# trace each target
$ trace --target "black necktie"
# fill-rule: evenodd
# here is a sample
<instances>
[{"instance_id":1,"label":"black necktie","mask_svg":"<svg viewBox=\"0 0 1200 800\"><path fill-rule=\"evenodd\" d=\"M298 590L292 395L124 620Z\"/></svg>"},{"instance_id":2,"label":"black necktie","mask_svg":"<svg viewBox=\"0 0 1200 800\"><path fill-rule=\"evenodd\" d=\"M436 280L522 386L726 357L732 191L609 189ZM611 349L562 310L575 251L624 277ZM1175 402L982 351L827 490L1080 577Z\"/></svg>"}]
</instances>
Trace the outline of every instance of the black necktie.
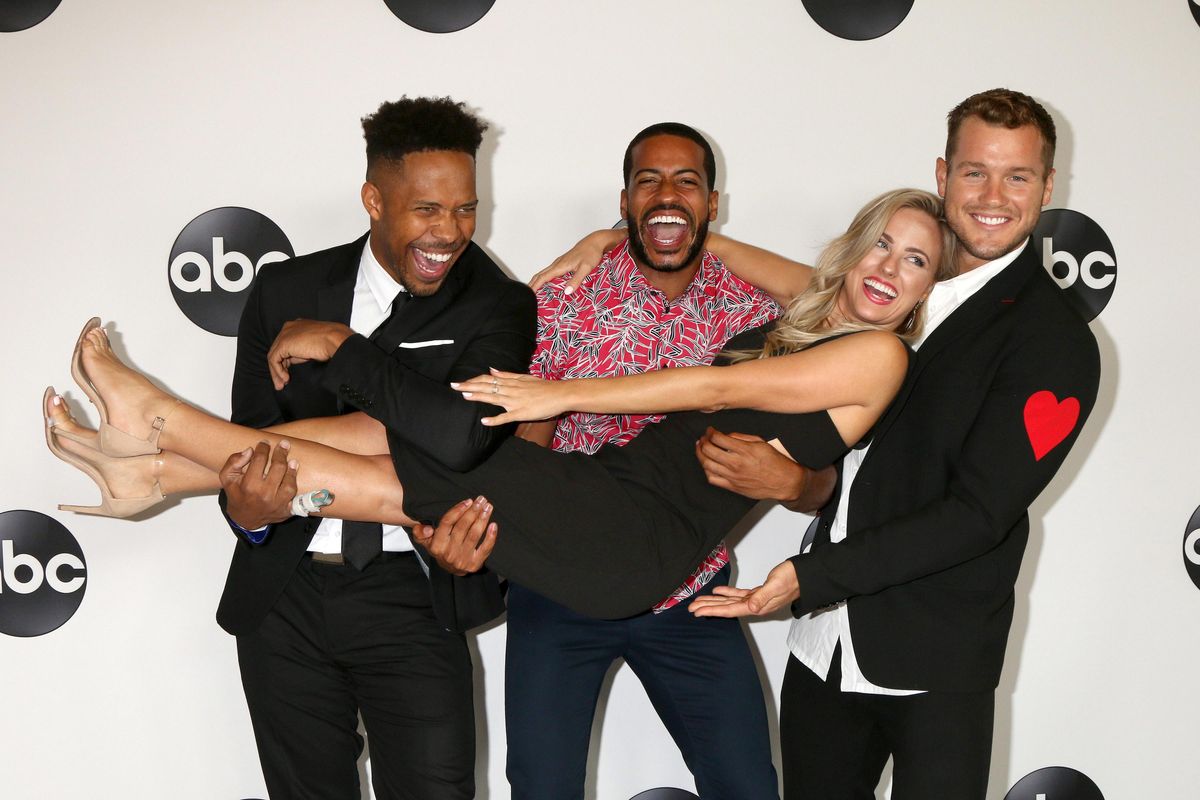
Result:
<instances>
[{"instance_id":1,"label":"black necktie","mask_svg":"<svg viewBox=\"0 0 1200 800\"><path fill-rule=\"evenodd\" d=\"M399 343L401 338L396 335L397 322L402 316L411 299L410 293L401 290L397 295L393 302L391 310L387 318L374 330L369 339L388 352L394 349Z\"/></svg>"},{"instance_id":2,"label":"black necktie","mask_svg":"<svg viewBox=\"0 0 1200 800\"><path fill-rule=\"evenodd\" d=\"M382 551L382 525L377 522L366 522L346 520L342 525L342 552L344 559L361 572ZM398 318L402 316L403 310L411 297L407 292L401 291L394 300L389 315L372 333L368 338L386 351L392 350L400 341L390 342L390 338L396 338L393 329Z\"/></svg>"}]
</instances>

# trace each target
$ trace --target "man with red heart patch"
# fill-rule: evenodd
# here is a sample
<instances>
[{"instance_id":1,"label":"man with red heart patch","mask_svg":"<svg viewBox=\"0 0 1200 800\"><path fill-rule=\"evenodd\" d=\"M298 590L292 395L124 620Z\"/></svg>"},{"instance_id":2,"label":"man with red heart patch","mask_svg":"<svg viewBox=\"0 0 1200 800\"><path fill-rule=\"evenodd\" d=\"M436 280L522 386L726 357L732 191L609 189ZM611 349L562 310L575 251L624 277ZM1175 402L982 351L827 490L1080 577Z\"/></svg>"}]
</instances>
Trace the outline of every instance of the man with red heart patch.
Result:
<instances>
[{"instance_id":1,"label":"man with red heart patch","mask_svg":"<svg viewBox=\"0 0 1200 800\"><path fill-rule=\"evenodd\" d=\"M732 616L768 613L790 603L797 617L788 639L791 652L780 703L785 798L849 799L872 796L889 756L894 757L893 798L984 799L990 764L994 700L1014 607L1014 588L1029 533L1027 509L1059 470L1093 407L1101 367L1094 336L1042 267L1030 235L1054 188L1055 123L1040 103L1021 93L999 89L972 96L951 111L945 156L937 159L936 176L948 223L960 239L959 276L936 286L927 301L926 327L907 382L867 445L844 458L838 490L821 515L811 549L776 567L757 590L724 589L691 605L699 615Z\"/></svg>"}]
</instances>

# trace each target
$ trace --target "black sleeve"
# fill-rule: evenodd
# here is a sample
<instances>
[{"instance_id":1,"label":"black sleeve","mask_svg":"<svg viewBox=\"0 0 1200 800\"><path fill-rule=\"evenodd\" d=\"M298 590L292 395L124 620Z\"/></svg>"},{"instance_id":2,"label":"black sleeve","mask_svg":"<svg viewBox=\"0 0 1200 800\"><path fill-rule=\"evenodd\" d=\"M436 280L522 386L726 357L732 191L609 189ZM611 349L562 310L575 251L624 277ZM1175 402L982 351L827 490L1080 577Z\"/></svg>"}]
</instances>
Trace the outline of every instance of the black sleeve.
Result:
<instances>
[{"instance_id":1,"label":"black sleeve","mask_svg":"<svg viewBox=\"0 0 1200 800\"><path fill-rule=\"evenodd\" d=\"M446 379L433 379L394 359L357 333L346 340L328 363L321 382L329 390L349 397L354 405L382 423L393 436L424 451L452 469L464 472L484 460L516 426L488 427L481 424L480 418L501 413L502 408L468 401L449 387L449 381L464 380L482 374L492 367L508 371L526 372L533 349L537 306L532 292L522 284L508 282L498 285L499 297L449 370Z\"/></svg>"},{"instance_id":2,"label":"black sleeve","mask_svg":"<svg viewBox=\"0 0 1200 800\"><path fill-rule=\"evenodd\" d=\"M1030 335L1004 358L967 435L943 496L914 512L854 534L843 541L792 558L802 593L792 610L798 615L856 596L872 594L959 565L994 548L1009 535L1063 463L1093 407L1098 389L1100 366L1096 342L1086 327L1054 330L1054 335ZM1030 406L1039 403L1078 410L1076 420L1067 435L1043 453L1035 450L1025 425Z\"/></svg>"}]
</instances>

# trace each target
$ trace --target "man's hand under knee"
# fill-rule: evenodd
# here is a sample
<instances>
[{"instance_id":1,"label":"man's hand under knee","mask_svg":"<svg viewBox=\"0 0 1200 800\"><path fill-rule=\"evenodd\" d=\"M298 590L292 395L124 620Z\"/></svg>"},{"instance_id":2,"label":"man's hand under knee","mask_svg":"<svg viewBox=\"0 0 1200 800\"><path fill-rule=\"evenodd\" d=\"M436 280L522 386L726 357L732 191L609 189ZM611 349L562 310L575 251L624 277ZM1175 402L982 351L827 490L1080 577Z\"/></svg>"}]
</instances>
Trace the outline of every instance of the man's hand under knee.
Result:
<instances>
[{"instance_id":1,"label":"man's hand under knee","mask_svg":"<svg viewBox=\"0 0 1200 800\"><path fill-rule=\"evenodd\" d=\"M227 497L226 515L244 530L257 531L268 525L284 521L292 516L291 501L297 493L297 462L289 459L289 444L285 441L279 443L273 454L267 441L262 441L252 450L248 449L231 455L218 474Z\"/></svg>"},{"instance_id":2,"label":"man's hand under knee","mask_svg":"<svg viewBox=\"0 0 1200 800\"><path fill-rule=\"evenodd\" d=\"M499 526L490 520L493 507L483 496L473 500L464 500L445 513L436 527L423 525L413 529L413 539L428 551L445 571L460 576L479 571L495 546Z\"/></svg>"},{"instance_id":3,"label":"man's hand under knee","mask_svg":"<svg viewBox=\"0 0 1200 800\"><path fill-rule=\"evenodd\" d=\"M831 495L836 481L836 471L831 467L814 472L796 463L760 437L738 433L726 434L709 427L696 445L696 455L711 484L753 499L778 501L791 510L811 513L824 505Z\"/></svg>"}]
</instances>

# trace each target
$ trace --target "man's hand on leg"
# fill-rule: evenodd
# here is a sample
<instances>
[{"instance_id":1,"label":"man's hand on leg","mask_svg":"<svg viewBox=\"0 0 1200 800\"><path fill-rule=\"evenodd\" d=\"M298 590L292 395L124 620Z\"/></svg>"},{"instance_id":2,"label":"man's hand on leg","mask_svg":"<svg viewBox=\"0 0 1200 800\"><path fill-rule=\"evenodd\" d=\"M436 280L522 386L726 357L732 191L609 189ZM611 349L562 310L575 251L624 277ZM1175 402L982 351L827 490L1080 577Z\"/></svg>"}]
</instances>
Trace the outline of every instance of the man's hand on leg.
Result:
<instances>
[{"instance_id":1,"label":"man's hand on leg","mask_svg":"<svg viewBox=\"0 0 1200 800\"><path fill-rule=\"evenodd\" d=\"M282 440L272 453L268 442L262 440L254 448L231 454L219 472L220 481L227 497L226 512L230 519L245 530L259 530L268 525L284 521L292 516L291 503L297 492L297 462L288 458L290 445Z\"/></svg>"},{"instance_id":2,"label":"man's hand on leg","mask_svg":"<svg viewBox=\"0 0 1200 800\"><path fill-rule=\"evenodd\" d=\"M452 574L460 576L479 571L494 548L499 526L490 520L493 507L482 495L474 500L464 500L445 513L435 528L426 524L414 529L413 536L417 543L426 549L443 569Z\"/></svg>"}]
</instances>

